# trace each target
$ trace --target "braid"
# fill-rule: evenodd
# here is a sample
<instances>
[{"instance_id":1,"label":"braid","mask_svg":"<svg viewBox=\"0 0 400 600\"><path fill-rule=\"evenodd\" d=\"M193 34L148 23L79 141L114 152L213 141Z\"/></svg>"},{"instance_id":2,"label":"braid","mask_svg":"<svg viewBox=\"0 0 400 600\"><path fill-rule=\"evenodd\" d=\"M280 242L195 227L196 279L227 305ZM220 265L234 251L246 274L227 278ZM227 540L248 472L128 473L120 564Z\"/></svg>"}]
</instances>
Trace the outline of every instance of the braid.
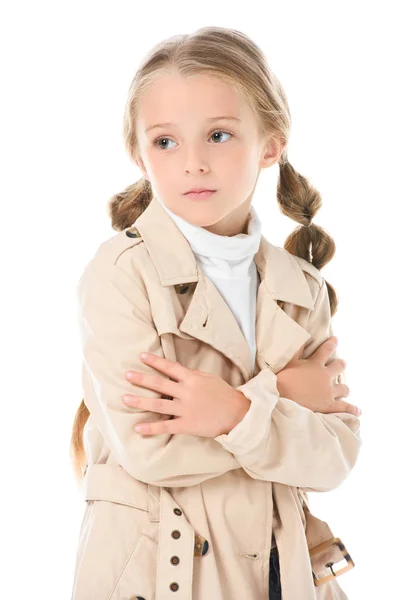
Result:
<instances>
[{"instance_id":1,"label":"braid","mask_svg":"<svg viewBox=\"0 0 400 600\"><path fill-rule=\"evenodd\" d=\"M112 228L117 231L121 231L127 227L130 227L147 207L152 199L152 188L150 183L144 176L136 182L128 186L122 191L112 196L107 203L107 215L111 218Z\"/></svg>"},{"instance_id":2,"label":"braid","mask_svg":"<svg viewBox=\"0 0 400 600\"><path fill-rule=\"evenodd\" d=\"M277 191L277 200L282 213L300 224L287 238L283 247L290 253L306 260L320 270L333 258L336 248L333 238L322 228L311 221L322 205L320 193L312 186L306 178L297 172L287 160L283 160L279 163L280 173ZM338 302L337 295L332 285L326 282L329 298L332 316L336 313Z\"/></svg>"}]
</instances>

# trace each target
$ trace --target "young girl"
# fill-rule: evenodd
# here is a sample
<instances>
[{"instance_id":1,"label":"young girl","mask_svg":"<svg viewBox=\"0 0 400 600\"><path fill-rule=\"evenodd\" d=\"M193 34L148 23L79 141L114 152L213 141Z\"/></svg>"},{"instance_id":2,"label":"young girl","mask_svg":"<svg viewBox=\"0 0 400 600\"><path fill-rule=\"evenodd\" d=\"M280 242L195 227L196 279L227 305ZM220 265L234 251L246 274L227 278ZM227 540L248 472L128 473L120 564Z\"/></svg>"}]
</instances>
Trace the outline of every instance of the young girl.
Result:
<instances>
[{"instance_id":1,"label":"young girl","mask_svg":"<svg viewBox=\"0 0 400 600\"><path fill-rule=\"evenodd\" d=\"M335 292L319 271L334 256L333 238L311 221L321 205L320 194L287 162L290 114L285 94L258 46L240 31L208 26L192 34L175 36L157 45L145 59L132 81L124 119L126 149L144 177L109 202L112 225L118 233L100 245L78 283L79 317L83 354L82 381L84 396L74 421L71 448L77 476L82 480L86 505L80 532L72 600L186 600L347 599L336 578L354 565L341 540L308 510L308 491L326 492L340 486L355 465L360 447L358 409L345 400L350 390L339 378L346 364L336 356L336 339L332 335L331 318L338 308ZM251 202L260 171L279 163L277 198L282 212L300 223L281 248L270 243L261 233L261 222Z\"/></svg>"}]
</instances>

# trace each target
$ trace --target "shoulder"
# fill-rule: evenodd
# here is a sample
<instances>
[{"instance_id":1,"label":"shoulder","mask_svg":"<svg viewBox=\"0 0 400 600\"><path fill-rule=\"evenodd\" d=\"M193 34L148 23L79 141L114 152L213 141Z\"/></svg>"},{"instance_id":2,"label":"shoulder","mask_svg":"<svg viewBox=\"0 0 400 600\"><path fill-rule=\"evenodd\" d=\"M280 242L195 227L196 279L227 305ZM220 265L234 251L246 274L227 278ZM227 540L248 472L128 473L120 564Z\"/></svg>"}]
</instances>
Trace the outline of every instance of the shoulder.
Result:
<instances>
[{"instance_id":1,"label":"shoulder","mask_svg":"<svg viewBox=\"0 0 400 600\"><path fill-rule=\"evenodd\" d=\"M316 267L306 260L298 256L291 255L297 262L301 268L304 273L310 276L321 286L323 282L323 277L320 270L316 268Z\"/></svg>"},{"instance_id":2,"label":"shoulder","mask_svg":"<svg viewBox=\"0 0 400 600\"><path fill-rule=\"evenodd\" d=\"M273 244L263 237L262 242L261 253L265 259L265 278L266 284L271 293L280 298L281 301L302 306L308 309L313 308L323 285L324 280L321 274L320 270L306 260L290 252L285 248L281 246Z\"/></svg>"},{"instance_id":3,"label":"shoulder","mask_svg":"<svg viewBox=\"0 0 400 600\"><path fill-rule=\"evenodd\" d=\"M288 253L292 261L295 261L296 265L301 268L301 272L307 283L309 288L314 306L320 293L324 283L324 279L322 274L320 270L306 260L296 255Z\"/></svg>"},{"instance_id":4,"label":"shoulder","mask_svg":"<svg viewBox=\"0 0 400 600\"><path fill-rule=\"evenodd\" d=\"M131 226L117 233L100 244L89 263L95 265L100 265L106 267L116 265L123 260L123 255L144 242L135 226Z\"/></svg>"},{"instance_id":5,"label":"shoulder","mask_svg":"<svg viewBox=\"0 0 400 600\"><path fill-rule=\"evenodd\" d=\"M140 256L134 260L135 255L141 255L143 251L147 254L143 244L143 240L138 231L134 226L130 226L112 236L104 241L99 245L90 259L84 267L80 277L78 285L82 287L84 280L92 280L92 276L99 277L103 279L112 278L125 278L124 274L132 277L135 270L134 265L135 261L140 263Z\"/></svg>"},{"instance_id":6,"label":"shoulder","mask_svg":"<svg viewBox=\"0 0 400 600\"><path fill-rule=\"evenodd\" d=\"M296 273L300 275L300 279L304 278L308 281L313 279L314 285L320 287L323 282L323 278L319 269L306 260L296 255L291 253L282 246L274 244L265 238L263 237L262 241L265 246L267 256L267 260L270 258L276 266L280 277L286 272L288 277L289 275Z\"/></svg>"},{"instance_id":7,"label":"shoulder","mask_svg":"<svg viewBox=\"0 0 400 600\"><path fill-rule=\"evenodd\" d=\"M80 318L92 322L97 319L100 327L109 328L108 317L133 316L133 311L141 318L151 320L151 310L145 281L142 276L141 267L143 260L143 252L147 254L143 240L135 227L131 226L119 232L101 243L84 267L78 280L75 288Z\"/></svg>"},{"instance_id":8,"label":"shoulder","mask_svg":"<svg viewBox=\"0 0 400 600\"><path fill-rule=\"evenodd\" d=\"M324 283L324 279L322 274L320 270L306 260L296 255L291 255L294 260L295 260L302 270L304 276L309 286L310 290L314 303L315 303L319 294Z\"/></svg>"}]
</instances>

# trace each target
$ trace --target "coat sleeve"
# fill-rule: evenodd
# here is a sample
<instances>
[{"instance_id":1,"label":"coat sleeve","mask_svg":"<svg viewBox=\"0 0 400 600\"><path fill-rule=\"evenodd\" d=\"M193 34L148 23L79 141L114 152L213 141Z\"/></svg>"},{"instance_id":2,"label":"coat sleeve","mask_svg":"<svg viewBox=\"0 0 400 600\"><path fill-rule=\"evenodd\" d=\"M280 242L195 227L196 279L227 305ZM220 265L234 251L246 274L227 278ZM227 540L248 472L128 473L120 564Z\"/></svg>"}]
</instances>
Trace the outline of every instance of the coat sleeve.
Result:
<instances>
[{"instance_id":1,"label":"coat sleeve","mask_svg":"<svg viewBox=\"0 0 400 600\"><path fill-rule=\"evenodd\" d=\"M349 474L356 462L361 444L359 431L360 421L356 416L341 412L328 414L315 412L279 395L276 383L278 378L271 370L264 368L252 379L237 388L251 401L250 408L240 423L228 434L221 435L215 438L222 446L233 453L246 472L255 479L268 480L291 486L301 487L305 491L328 491L339 486ZM302 354L302 358L307 358L325 341L332 335L331 317L328 291L325 280L323 280L313 309L310 314L307 329L312 335Z\"/></svg>"},{"instance_id":2,"label":"coat sleeve","mask_svg":"<svg viewBox=\"0 0 400 600\"><path fill-rule=\"evenodd\" d=\"M143 363L140 358L140 353L146 350L163 357L161 342L152 319L149 300L144 287L139 278L135 279L116 264L92 261L85 269L77 285L78 311L78 323L83 356L82 367L82 386L85 403L108 448L122 467L135 478L149 484L168 487L191 486L234 469L241 468L235 457L212 438L177 434L162 434L151 436L142 436L134 430L134 424L141 422L154 422L167 419L171 416L127 406L122 402L122 396L127 393L151 397L161 397L157 392L128 382L125 376L126 372L131 369L167 377L152 367Z\"/></svg>"}]
</instances>

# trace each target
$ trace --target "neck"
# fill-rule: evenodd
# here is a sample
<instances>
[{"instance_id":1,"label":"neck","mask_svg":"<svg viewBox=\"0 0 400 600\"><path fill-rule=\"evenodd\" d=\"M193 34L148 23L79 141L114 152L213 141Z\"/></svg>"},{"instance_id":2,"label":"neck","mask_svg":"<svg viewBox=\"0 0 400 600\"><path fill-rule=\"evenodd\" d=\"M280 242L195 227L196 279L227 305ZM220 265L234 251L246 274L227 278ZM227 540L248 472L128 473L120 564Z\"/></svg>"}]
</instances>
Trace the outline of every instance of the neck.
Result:
<instances>
[{"instance_id":1,"label":"neck","mask_svg":"<svg viewBox=\"0 0 400 600\"><path fill-rule=\"evenodd\" d=\"M204 226L203 228L210 232L218 235L231 237L240 234L248 234L248 225L251 216L250 213L251 203L252 197L250 197L232 212L218 222L208 226Z\"/></svg>"}]
</instances>

